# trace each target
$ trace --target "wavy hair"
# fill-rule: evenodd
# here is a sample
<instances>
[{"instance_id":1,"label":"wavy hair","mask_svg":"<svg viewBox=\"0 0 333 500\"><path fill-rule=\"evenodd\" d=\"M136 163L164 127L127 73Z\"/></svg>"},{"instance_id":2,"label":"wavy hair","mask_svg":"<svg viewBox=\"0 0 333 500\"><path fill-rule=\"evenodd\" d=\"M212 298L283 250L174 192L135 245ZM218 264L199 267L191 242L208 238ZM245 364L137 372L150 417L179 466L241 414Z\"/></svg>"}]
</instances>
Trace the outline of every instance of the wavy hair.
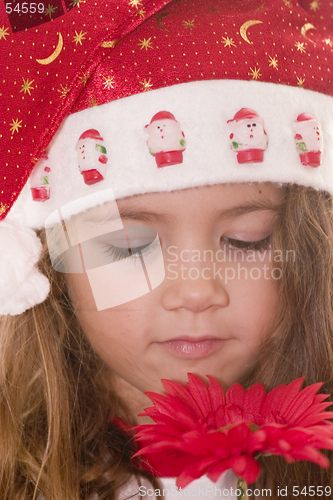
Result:
<instances>
[{"instance_id":1,"label":"wavy hair","mask_svg":"<svg viewBox=\"0 0 333 500\"><path fill-rule=\"evenodd\" d=\"M267 391L280 384L286 384L300 377L304 377L304 385L323 382L320 392L333 396L333 212L333 200L330 194L299 186L287 186L285 201L281 207L279 218L272 242L274 248L283 250L284 257L289 250L295 258L289 260L285 258L275 264L281 271L281 279L277 282L279 298L279 309L274 329L264 340L257 363L242 382L247 387L258 382L263 382ZM260 490L270 488L273 498L277 498L278 488L287 488L287 495L283 498L294 499L293 487L296 487L308 497L309 487L324 487L331 488L329 497L333 496L333 452L326 452L332 466L326 471L312 463L303 461L288 465L279 457L269 457L261 458L263 471L256 485Z\"/></svg>"},{"instance_id":2,"label":"wavy hair","mask_svg":"<svg viewBox=\"0 0 333 500\"><path fill-rule=\"evenodd\" d=\"M64 275L53 270L45 243L45 233L41 232L45 250L39 266L52 283L51 294L45 302L18 316L0 317L0 498L4 500L65 500L113 499L119 489L134 475L139 478L145 475L130 458L136 449L131 436L112 423L117 414L125 415L131 424L131 415L110 384L110 375L103 361L94 353L79 324L68 296ZM280 301L280 312L274 329L264 341L255 366L242 382L247 386L260 381L269 389L303 376L306 384L324 381L322 392L333 394L333 315L332 304L333 236L332 197L326 193L298 186L288 186L273 239L273 247L282 250L294 250L296 258L278 263L282 272L277 284ZM288 487L288 498L292 498L292 487L329 486L333 489L332 468L327 471L307 462L288 465L277 457L266 457L261 459L264 471L255 486L259 488L271 488L271 498L277 498L277 487Z\"/></svg>"}]
</instances>

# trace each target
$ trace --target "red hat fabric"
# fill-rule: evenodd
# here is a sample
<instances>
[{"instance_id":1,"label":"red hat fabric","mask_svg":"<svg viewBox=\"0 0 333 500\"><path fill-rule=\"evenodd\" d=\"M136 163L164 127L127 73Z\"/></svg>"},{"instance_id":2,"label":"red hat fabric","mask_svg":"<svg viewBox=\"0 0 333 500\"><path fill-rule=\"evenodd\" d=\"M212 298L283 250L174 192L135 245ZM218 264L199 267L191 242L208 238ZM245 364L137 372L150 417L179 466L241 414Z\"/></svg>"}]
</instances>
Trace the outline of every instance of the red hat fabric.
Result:
<instances>
[{"instance_id":1,"label":"red hat fabric","mask_svg":"<svg viewBox=\"0 0 333 500\"><path fill-rule=\"evenodd\" d=\"M253 0L232 2L228 0L197 2L188 1L110 0L98 3L88 0L81 2L65 2L68 12L63 11L60 0L35 18L37 26L22 31L22 25L18 26L16 13L7 14L4 3L0 7L0 46L3 60L9 60L3 71L2 101L6 103L3 111L1 137L3 151L0 178L0 218L4 218L23 187L35 163L39 159L66 115L127 96L176 84L201 80L226 79L269 82L313 90L332 96L333 4L322 0ZM54 46L46 44L49 39Z\"/></svg>"},{"instance_id":2,"label":"red hat fabric","mask_svg":"<svg viewBox=\"0 0 333 500\"><path fill-rule=\"evenodd\" d=\"M2 102L0 129L1 153L0 178L0 220L4 218L25 184L31 171L55 133L64 118L70 111L88 80L102 59L109 56L116 42L136 28L169 1L163 0L107 0L102 2L73 0L54 0L48 4L42 2L43 12L38 11L40 4L28 4L28 13L18 4L0 2L0 46L2 65L2 81L0 91ZM38 7L34 13L30 5Z\"/></svg>"}]
</instances>

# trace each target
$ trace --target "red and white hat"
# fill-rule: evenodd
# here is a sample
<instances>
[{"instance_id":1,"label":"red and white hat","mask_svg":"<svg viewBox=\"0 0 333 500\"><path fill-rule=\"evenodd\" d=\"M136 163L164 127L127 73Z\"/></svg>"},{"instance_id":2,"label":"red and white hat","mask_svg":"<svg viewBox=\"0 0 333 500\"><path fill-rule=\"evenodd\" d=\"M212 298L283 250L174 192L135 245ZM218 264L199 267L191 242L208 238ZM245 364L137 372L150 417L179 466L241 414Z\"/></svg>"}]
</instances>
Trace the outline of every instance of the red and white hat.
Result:
<instances>
[{"instance_id":1,"label":"red and white hat","mask_svg":"<svg viewBox=\"0 0 333 500\"><path fill-rule=\"evenodd\" d=\"M103 139L98 131L94 129L89 129L82 133L78 140L78 141L82 140L89 139L96 141L102 141L103 143Z\"/></svg>"},{"instance_id":2,"label":"red and white hat","mask_svg":"<svg viewBox=\"0 0 333 500\"><path fill-rule=\"evenodd\" d=\"M232 120L228 120L227 124L228 123L235 121L237 122L241 120L250 120L253 118L255 118L263 123L263 121L255 111L248 108L241 108L235 115Z\"/></svg>"},{"instance_id":3,"label":"red and white hat","mask_svg":"<svg viewBox=\"0 0 333 500\"><path fill-rule=\"evenodd\" d=\"M153 116L149 124L144 127L146 128L152 123L156 121L168 119L171 120L176 121L176 120L175 116L171 113L166 111L160 111Z\"/></svg>"},{"instance_id":4,"label":"red and white hat","mask_svg":"<svg viewBox=\"0 0 333 500\"><path fill-rule=\"evenodd\" d=\"M31 19L35 24L28 29L1 5L0 44L4 60L10 61L4 72L3 102L9 103L2 125L3 164L0 170L0 217L8 222L0 224L0 240L5 241L11 219L15 221L14 233L19 234L19 225L33 229L41 228L57 214L60 207L66 205L68 217L109 200L143 193L165 191L229 182L261 182L296 183L333 193L333 64L333 7L330 2L312 2L308 0L255 0L231 2L227 0L185 0L181 1L111 0L98 4L88 0L75 6L66 1L67 12L59 10L49 14L53 21L45 24L45 17ZM38 159L46 152L51 172L50 198L42 202L33 200L27 180ZM90 154L94 183L86 183L78 164L77 142L84 138L97 140ZM318 123L318 130L308 129L304 140L295 139L295 125L308 114ZM44 298L30 293L30 302L16 309L13 295L1 306L0 313L18 313ZM153 149L147 141L147 126L165 120L165 135L157 131ZM161 153L170 160L160 169ZM53 46L47 46L44 40L52 40ZM0 285L5 291L6 279Z\"/></svg>"}]
</instances>

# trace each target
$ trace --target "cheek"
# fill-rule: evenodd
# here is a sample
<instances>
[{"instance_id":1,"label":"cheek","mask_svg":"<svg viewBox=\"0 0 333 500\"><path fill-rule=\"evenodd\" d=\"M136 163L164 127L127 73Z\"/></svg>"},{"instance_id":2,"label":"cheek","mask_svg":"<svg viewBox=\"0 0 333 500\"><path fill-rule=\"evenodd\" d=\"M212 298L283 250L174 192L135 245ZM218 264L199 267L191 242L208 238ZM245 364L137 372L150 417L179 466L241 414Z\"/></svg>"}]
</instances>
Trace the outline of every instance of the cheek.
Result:
<instances>
[{"instance_id":1,"label":"cheek","mask_svg":"<svg viewBox=\"0 0 333 500\"><path fill-rule=\"evenodd\" d=\"M85 334L93 348L102 359L111 367L115 367L122 358L133 359L140 348L140 343L145 332L146 314L147 307L142 303L147 300L147 296L141 298L135 301L129 302L120 306L102 311L97 311L93 295L88 280L87 275L68 274L67 278L68 292L78 320ZM136 345L136 349L132 350L134 345Z\"/></svg>"},{"instance_id":2,"label":"cheek","mask_svg":"<svg viewBox=\"0 0 333 500\"><path fill-rule=\"evenodd\" d=\"M67 286L70 299L76 313L79 314L84 311L88 312L92 312L96 310L95 302L89 283L88 279L86 274L75 274L67 273L66 278Z\"/></svg>"},{"instance_id":3,"label":"cheek","mask_svg":"<svg viewBox=\"0 0 333 500\"><path fill-rule=\"evenodd\" d=\"M272 280L263 280L241 279L234 282L232 289L229 289L230 297L230 307L232 304L232 300L236 302L233 314L236 319L234 325L236 336L234 344L230 345L230 352L228 357L231 362L227 365L228 370L223 375L227 387L243 378L253 366L259 358L260 349L264 341L273 330L278 306L278 297L276 285Z\"/></svg>"},{"instance_id":4,"label":"cheek","mask_svg":"<svg viewBox=\"0 0 333 500\"><path fill-rule=\"evenodd\" d=\"M232 268L235 278L231 280L228 286L228 291L230 298L238 312L238 322L240 326L240 330L247 336L250 343L260 343L265 334L271 327L274 321L278 306L278 283L279 279L274 279L280 277L279 269L273 268L269 258L264 258L262 262L238 262L233 264Z\"/></svg>"}]
</instances>

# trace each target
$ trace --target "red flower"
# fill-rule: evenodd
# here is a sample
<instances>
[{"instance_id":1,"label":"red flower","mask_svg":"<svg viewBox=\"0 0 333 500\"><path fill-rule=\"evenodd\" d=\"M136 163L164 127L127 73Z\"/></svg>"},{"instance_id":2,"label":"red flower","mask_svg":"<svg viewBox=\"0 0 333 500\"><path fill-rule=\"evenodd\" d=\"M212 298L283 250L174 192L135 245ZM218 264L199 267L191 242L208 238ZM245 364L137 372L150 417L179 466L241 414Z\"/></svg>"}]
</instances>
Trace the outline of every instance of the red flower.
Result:
<instances>
[{"instance_id":1,"label":"red flower","mask_svg":"<svg viewBox=\"0 0 333 500\"><path fill-rule=\"evenodd\" d=\"M229 388L225 394L217 381L213 377L208 377L210 384L207 388L202 380L193 374L188 374L189 382L186 386L167 380L162 381L166 392L165 396L155 393L146 393L153 402L155 406L146 409L143 415L151 417L156 423L137 426L136 438L142 447L134 456L141 455L146 466L158 476L177 477L177 487L183 487L205 474L215 482L224 471L231 468L234 473L249 483L255 482L260 472L260 467L256 458L261 454L271 454L283 456L288 463L297 460L309 460L325 468L329 466L328 459L318 449L333 449L333 423L327 420L333 417L333 412L324 411L332 403L323 401L329 396L317 393L322 384L315 384L300 390L303 381L302 377L288 385L280 385L266 395L263 384L256 384L247 391L239 384L235 384Z\"/></svg>"}]
</instances>

